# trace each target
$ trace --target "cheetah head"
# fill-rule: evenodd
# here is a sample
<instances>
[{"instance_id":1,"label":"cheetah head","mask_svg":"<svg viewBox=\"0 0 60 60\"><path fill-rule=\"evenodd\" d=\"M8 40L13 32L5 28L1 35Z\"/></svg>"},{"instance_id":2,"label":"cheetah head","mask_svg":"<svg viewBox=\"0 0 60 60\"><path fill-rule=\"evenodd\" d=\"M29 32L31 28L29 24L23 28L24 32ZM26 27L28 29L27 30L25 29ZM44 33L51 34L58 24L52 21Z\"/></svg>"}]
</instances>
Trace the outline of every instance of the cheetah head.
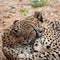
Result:
<instances>
[{"instance_id":1,"label":"cheetah head","mask_svg":"<svg viewBox=\"0 0 60 60\"><path fill-rule=\"evenodd\" d=\"M19 20L15 20L12 27L12 30L11 30L14 36L16 36L17 38L19 38L21 43L23 43L23 44L30 44L34 42L36 38L39 37L41 34L40 33L42 33L43 29L39 27L39 23L43 23L43 18L42 18L42 14L40 12L36 11L33 16L31 16L24 19L24 20L21 20L19 21ZM22 37L22 39L20 37ZM23 39L23 40L22 40Z\"/></svg>"}]
</instances>

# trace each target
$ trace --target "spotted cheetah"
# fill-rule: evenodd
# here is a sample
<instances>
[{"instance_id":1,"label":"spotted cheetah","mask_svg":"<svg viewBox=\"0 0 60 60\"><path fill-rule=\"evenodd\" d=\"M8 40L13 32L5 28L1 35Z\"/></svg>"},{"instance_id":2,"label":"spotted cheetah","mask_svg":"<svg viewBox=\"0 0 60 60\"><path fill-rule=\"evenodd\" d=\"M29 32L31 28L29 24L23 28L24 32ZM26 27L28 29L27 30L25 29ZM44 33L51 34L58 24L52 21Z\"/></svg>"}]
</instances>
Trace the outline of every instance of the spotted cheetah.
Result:
<instances>
[{"instance_id":1,"label":"spotted cheetah","mask_svg":"<svg viewBox=\"0 0 60 60\"><path fill-rule=\"evenodd\" d=\"M29 56L26 54L31 54L33 51L33 45L36 39L37 38L41 37L44 30L45 29L41 27L43 26L39 24L43 23L43 19L41 13L36 11L34 14L34 15L28 17L22 20L15 20L12 25L12 26L5 30L3 36L2 37L3 45L3 49L2 49L4 53L4 54L7 58L9 60L18 60L20 59L16 56L19 56L19 54L23 53L22 51L26 52L24 54L27 56ZM28 46L28 50L27 48ZM27 53L27 51L28 51L28 52Z\"/></svg>"},{"instance_id":2,"label":"spotted cheetah","mask_svg":"<svg viewBox=\"0 0 60 60\"><path fill-rule=\"evenodd\" d=\"M6 41L4 40L5 38L3 37L3 51L5 55L9 60L60 60L60 21L48 21L48 20L46 20L44 21L44 20L42 20L40 13L35 13L36 15L34 15L34 19L30 19L31 17L29 18L30 24L33 21L34 23L33 23L30 26L32 25L34 29L34 31L30 31L29 29L28 31L33 32L34 33L34 35L32 35L33 36L33 38L31 36L30 39L27 39L30 40L31 39L30 43L29 41L27 42L27 40L26 40L27 38L25 39L25 41L21 42L18 41L18 42L16 41L16 43L18 43L18 44L14 44L15 42L10 45L10 42L8 44L7 43L4 43ZM19 33L16 33L16 31L13 31L18 28L15 26L15 22L18 25L18 22L17 21L14 22L14 26L12 26L14 28L11 30L12 32L11 33L14 33L11 36L13 35L14 37L16 37L15 39L16 40L17 37L19 37L20 34ZM35 21L37 17L38 19L37 21ZM23 29L21 32L24 31ZM27 20L27 17L25 21ZM24 32L23 32L23 35L24 35ZM38 23L37 21L39 21ZM37 23L35 24L35 22ZM4 36L6 36L5 34ZM13 46L11 46L13 44ZM37 27L39 27L37 28ZM25 30L25 31L27 31ZM36 31L34 32L34 31ZM12 38L14 38L12 37ZM21 39L21 40L23 40ZM33 42L35 42L33 43ZM34 21L33 20L34 20ZM38 24L38 25L37 24ZM16 28L15 28L16 27ZM25 34L26 35L26 34ZM28 35L27 35L28 36ZM29 36L30 36L30 35ZM37 36L36 35L37 35ZM20 39L20 38L19 38ZM32 38L32 39L31 39ZM14 40L14 39L13 39ZM12 41L13 42L13 41ZM26 43L27 42L27 43ZM19 44L20 43L20 44ZM32 44L31 43L32 43ZM5 45L4 45L5 44ZM7 44L7 45L6 44Z\"/></svg>"}]
</instances>

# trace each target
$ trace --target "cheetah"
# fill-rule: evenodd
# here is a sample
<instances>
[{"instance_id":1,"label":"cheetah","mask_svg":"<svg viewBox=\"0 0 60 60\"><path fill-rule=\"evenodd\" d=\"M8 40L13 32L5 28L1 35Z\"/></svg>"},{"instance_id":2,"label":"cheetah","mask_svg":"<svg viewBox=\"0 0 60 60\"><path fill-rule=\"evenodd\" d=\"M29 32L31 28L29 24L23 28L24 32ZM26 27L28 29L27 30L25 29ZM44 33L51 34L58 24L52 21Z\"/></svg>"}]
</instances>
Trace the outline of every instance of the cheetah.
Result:
<instances>
[{"instance_id":1,"label":"cheetah","mask_svg":"<svg viewBox=\"0 0 60 60\"><path fill-rule=\"evenodd\" d=\"M10 40L8 44L7 40L5 43L5 39L4 41L6 35L4 35L2 41L3 39L3 50L4 54L7 58L9 60L60 60L60 21L56 21L55 19L55 21L43 20L42 19L44 18L41 18L41 14L38 12L36 13L35 14L35 15L29 18L25 18L27 19L24 21L28 22L26 20L28 19L29 20L29 24L31 24L30 27L31 27L31 25L33 26L34 30L34 31L30 31L33 29L30 28L30 30L26 29L29 31L31 32L29 33L33 32L34 34L33 36L32 34L31 38L30 35L28 35L27 36L28 37L29 36L30 38L30 39L29 38L27 43L27 39L26 41L27 38L25 39L24 38L25 41L21 42L17 41L19 42L15 41L17 42L11 41ZM11 26L14 28L10 31L13 31L10 33L13 33L11 36L13 35L14 37L11 38L17 37L14 39L17 40L16 38L21 36L19 36L20 34L15 32L18 32L13 30L17 29L16 24L17 26L20 22L18 24L18 21L15 21L14 24L14 26ZM24 32L25 31L27 30L23 30L21 32L23 31L23 35L20 35L24 37L24 33L26 37L26 35ZM30 19L33 17L35 19ZM36 22L36 18L38 18L37 20ZM28 41L30 40L31 40L32 41ZM33 24L32 22L33 20ZM6 38L8 38L7 36ZM10 44L11 42L11 46ZM10 36L9 34L8 35ZM15 43L12 43L13 42Z\"/></svg>"},{"instance_id":2,"label":"cheetah","mask_svg":"<svg viewBox=\"0 0 60 60\"><path fill-rule=\"evenodd\" d=\"M43 27L45 27L45 30L41 37L36 39L34 44L33 47L34 49L32 55L31 53L27 59L28 60L60 60L60 21L56 21L55 19L55 21L51 21L45 20L44 23L45 24L47 25ZM22 59L22 57L18 56L18 57ZM23 58L23 60L24 60L24 59ZM25 60L26 60L26 59L25 58Z\"/></svg>"},{"instance_id":3,"label":"cheetah","mask_svg":"<svg viewBox=\"0 0 60 60\"><path fill-rule=\"evenodd\" d=\"M36 39L37 38L41 37L44 30L45 29L41 27L43 26L39 24L43 23L43 19L41 13L36 11L34 14L35 15L29 16L26 18L22 20L15 20L12 25L12 26L5 30L2 37L3 44L3 48L2 49L4 54L7 58L9 60L18 60L20 59L16 56L19 56L19 54L23 53L22 51L24 51L24 52L25 55L28 56L27 54L31 54L33 51L33 45ZM28 47L28 48L27 49L27 47ZM27 53L27 51L28 51L28 52Z\"/></svg>"}]
</instances>

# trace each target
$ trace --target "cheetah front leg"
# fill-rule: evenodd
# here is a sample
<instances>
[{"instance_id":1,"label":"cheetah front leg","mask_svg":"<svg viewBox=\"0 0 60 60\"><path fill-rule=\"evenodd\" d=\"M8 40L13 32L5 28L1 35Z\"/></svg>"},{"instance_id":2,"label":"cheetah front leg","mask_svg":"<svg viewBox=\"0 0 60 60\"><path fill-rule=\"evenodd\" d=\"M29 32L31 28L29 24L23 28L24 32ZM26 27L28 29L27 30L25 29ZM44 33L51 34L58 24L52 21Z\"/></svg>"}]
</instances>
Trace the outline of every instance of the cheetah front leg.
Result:
<instances>
[{"instance_id":1,"label":"cheetah front leg","mask_svg":"<svg viewBox=\"0 0 60 60\"><path fill-rule=\"evenodd\" d=\"M27 60L25 59L29 60L29 58L30 54L28 57L24 54L22 52L21 54L19 50L12 48L4 47L3 50L4 54L7 58L9 60Z\"/></svg>"},{"instance_id":2,"label":"cheetah front leg","mask_svg":"<svg viewBox=\"0 0 60 60\"><path fill-rule=\"evenodd\" d=\"M8 60L20 60L20 57L21 57L22 60L22 55L23 57L25 56L22 54L19 53L19 51L15 49L6 47L3 48L4 55L7 57ZM19 57L19 56L21 56Z\"/></svg>"},{"instance_id":3,"label":"cheetah front leg","mask_svg":"<svg viewBox=\"0 0 60 60\"><path fill-rule=\"evenodd\" d=\"M25 59L30 60L28 59L35 60L60 60L60 51L46 52L48 51L42 52L35 52L31 54L30 54L28 58L23 54L12 48L10 48L4 47L4 50L3 51L6 56L7 56L8 60L27 60Z\"/></svg>"}]
</instances>

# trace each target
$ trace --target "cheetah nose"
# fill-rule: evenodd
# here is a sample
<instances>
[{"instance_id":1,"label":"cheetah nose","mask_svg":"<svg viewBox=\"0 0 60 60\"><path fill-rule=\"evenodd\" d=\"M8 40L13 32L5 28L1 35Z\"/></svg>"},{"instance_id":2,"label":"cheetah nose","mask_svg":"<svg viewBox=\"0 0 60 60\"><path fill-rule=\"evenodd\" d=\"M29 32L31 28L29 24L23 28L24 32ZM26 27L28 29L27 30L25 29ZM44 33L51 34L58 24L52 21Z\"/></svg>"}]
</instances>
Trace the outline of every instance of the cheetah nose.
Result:
<instances>
[{"instance_id":1,"label":"cheetah nose","mask_svg":"<svg viewBox=\"0 0 60 60\"><path fill-rule=\"evenodd\" d=\"M37 35L37 38L41 37L43 33L43 30L39 31L38 31L36 35Z\"/></svg>"}]
</instances>

